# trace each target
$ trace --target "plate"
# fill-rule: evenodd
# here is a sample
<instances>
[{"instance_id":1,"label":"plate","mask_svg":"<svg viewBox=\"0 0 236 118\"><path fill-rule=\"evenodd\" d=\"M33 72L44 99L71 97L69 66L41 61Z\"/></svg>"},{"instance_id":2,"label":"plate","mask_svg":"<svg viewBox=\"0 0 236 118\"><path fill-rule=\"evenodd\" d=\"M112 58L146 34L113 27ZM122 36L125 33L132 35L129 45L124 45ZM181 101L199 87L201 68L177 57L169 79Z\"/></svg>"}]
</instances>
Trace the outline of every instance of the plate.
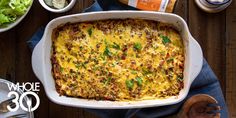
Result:
<instances>
[{"instance_id":1,"label":"plate","mask_svg":"<svg viewBox=\"0 0 236 118\"><path fill-rule=\"evenodd\" d=\"M12 82L2 79L0 79L0 103L10 98L7 97L7 96L10 91L8 87L8 84L7 83L13 84ZM25 118L34 118L33 111L31 117L30 116L29 112L23 111L20 107L18 110L14 112L0 113L0 118L5 118L13 115L22 114L27 114L29 115ZM25 97L23 100L24 100L23 103L24 104L26 104L26 99L29 99ZM24 93L20 90L16 92L20 93L18 94L20 94Z\"/></svg>"},{"instance_id":2,"label":"plate","mask_svg":"<svg viewBox=\"0 0 236 118\"><path fill-rule=\"evenodd\" d=\"M24 15L23 15L18 18L17 19L16 21L7 25L7 27L0 28L0 33L3 32L7 31L11 29L21 22L25 17L28 13L34 1L35 0L32 0L32 2L30 6L28 8Z\"/></svg>"}]
</instances>

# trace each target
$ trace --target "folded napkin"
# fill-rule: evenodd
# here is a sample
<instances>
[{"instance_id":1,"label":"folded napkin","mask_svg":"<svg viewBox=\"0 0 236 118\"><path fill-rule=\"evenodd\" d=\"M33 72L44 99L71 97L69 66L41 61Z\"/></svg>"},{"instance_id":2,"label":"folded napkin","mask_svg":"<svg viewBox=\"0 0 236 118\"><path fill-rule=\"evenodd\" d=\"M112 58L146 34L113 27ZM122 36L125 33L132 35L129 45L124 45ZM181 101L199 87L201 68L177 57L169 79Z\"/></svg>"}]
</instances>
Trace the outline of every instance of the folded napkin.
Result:
<instances>
[{"instance_id":1,"label":"folded napkin","mask_svg":"<svg viewBox=\"0 0 236 118\"><path fill-rule=\"evenodd\" d=\"M138 109L123 109L111 110L105 109L107 110L93 109L86 109L87 111L92 112L96 114L102 118L129 118L135 115L138 118L153 118L164 117L178 112L185 101L190 97L196 94L207 94L213 97L218 101L220 106L221 106L221 117L224 118L228 118L228 112L227 108L218 79L217 78L210 67L209 66L205 59L204 60L204 61L202 69L200 73L194 81L191 86L191 88L188 95L185 100L179 103L172 105L165 106L159 107L146 108ZM136 9L119 3L115 0L97 0L92 6L84 10L84 12L98 11L105 10L134 10ZM44 28L39 28L39 29L32 37L27 43L30 48L33 49L35 45L39 42L43 34Z\"/></svg>"}]
</instances>

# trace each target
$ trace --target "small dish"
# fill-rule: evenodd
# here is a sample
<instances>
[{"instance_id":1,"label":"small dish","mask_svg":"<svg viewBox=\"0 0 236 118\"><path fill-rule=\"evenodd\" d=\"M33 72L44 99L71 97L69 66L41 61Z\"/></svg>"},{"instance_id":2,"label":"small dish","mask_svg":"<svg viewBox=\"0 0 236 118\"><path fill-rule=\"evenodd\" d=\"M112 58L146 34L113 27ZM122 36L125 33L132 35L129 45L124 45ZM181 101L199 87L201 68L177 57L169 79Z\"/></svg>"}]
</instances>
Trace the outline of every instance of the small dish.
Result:
<instances>
[{"instance_id":1,"label":"small dish","mask_svg":"<svg viewBox=\"0 0 236 118\"><path fill-rule=\"evenodd\" d=\"M61 13L65 12L69 10L73 7L76 2L76 0L70 0L70 1L67 6L63 7L65 8L59 9L53 8L47 5L44 0L39 0L40 4L47 10L51 12L57 13Z\"/></svg>"},{"instance_id":2,"label":"small dish","mask_svg":"<svg viewBox=\"0 0 236 118\"><path fill-rule=\"evenodd\" d=\"M209 0L205 0L210 4L215 5L222 5L227 3L231 1L229 0L225 0L222 2L213 2Z\"/></svg>"},{"instance_id":3,"label":"small dish","mask_svg":"<svg viewBox=\"0 0 236 118\"><path fill-rule=\"evenodd\" d=\"M218 5L210 4L208 0L195 0L195 2L199 8L206 12L211 13L215 13L220 12L224 10L231 4L233 0L224 0L227 1L226 3L222 5Z\"/></svg>"}]
</instances>

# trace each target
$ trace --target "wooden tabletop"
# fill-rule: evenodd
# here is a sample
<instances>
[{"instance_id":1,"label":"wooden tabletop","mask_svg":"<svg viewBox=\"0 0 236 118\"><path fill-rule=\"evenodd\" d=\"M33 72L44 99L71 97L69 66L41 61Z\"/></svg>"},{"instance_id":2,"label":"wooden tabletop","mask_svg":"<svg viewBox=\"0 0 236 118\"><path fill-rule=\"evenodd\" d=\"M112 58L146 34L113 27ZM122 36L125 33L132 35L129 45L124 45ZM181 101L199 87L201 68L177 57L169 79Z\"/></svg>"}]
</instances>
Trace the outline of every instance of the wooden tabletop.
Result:
<instances>
[{"instance_id":1,"label":"wooden tabletop","mask_svg":"<svg viewBox=\"0 0 236 118\"><path fill-rule=\"evenodd\" d=\"M178 0L178 3L175 9L175 13L179 15L185 19L189 26L191 32L193 36L200 44L203 50L204 55L207 60L219 79L230 113L231 118L236 118L236 112L233 112L236 108L236 52L236 1L234 0L230 7L226 10L219 13L213 14L206 13L200 10L196 5L193 0ZM68 14L80 13L83 9L89 6L93 3L93 0L78 0L75 6L71 11L61 14L51 13L47 11L39 4L38 0L34 0L33 6L28 14L22 22L14 28L6 32L0 34L0 77L14 82L37 82L39 81L35 76L32 70L31 63L31 52L27 46L27 42L34 33L39 27L44 26L52 19L56 17ZM87 112L82 109L77 108L67 107L55 104L50 101L45 94L42 84L41 85L39 94L41 101L40 107L35 111L35 118L96 118L95 115Z\"/></svg>"}]
</instances>

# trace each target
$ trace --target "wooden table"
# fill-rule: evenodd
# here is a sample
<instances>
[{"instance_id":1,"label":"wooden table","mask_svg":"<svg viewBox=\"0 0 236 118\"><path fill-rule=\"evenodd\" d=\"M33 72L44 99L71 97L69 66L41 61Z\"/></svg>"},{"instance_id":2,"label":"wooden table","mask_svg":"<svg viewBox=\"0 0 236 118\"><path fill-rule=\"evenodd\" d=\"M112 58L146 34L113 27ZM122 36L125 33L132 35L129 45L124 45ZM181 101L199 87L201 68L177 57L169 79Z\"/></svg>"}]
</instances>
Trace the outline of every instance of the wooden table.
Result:
<instances>
[{"instance_id":1,"label":"wooden table","mask_svg":"<svg viewBox=\"0 0 236 118\"><path fill-rule=\"evenodd\" d=\"M209 14L202 11L195 5L194 0L179 0L175 12L186 20L189 26L190 30L192 34L197 40L200 44L203 50L204 55L219 79L224 94L227 102L230 113L231 118L236 118L236 112L232 112L236 109L236 48L236 1L234 0L230 7L226 10L216 14ZM89 6L93 3L93 0L78 0L74 8L70 11L64 14L57 14L51 13L42 8L38 1L39 0L34 0L33 5L29 13L23 21L19 25L12 29L6 32L0 34L0 77L14 82L39 82L32 71L31 62L31 52L27 46L26 42L34 33L40 26L44 26L52 19L56 17L68 14L80 13L83 9ZM40 107L35 111L35 118L95 118L96 116L87 112L82 109L62 106L53 103L46 97L45 92L42 85L41 85L39 94L41 101Z\"/></svg>"}]
</instances>

